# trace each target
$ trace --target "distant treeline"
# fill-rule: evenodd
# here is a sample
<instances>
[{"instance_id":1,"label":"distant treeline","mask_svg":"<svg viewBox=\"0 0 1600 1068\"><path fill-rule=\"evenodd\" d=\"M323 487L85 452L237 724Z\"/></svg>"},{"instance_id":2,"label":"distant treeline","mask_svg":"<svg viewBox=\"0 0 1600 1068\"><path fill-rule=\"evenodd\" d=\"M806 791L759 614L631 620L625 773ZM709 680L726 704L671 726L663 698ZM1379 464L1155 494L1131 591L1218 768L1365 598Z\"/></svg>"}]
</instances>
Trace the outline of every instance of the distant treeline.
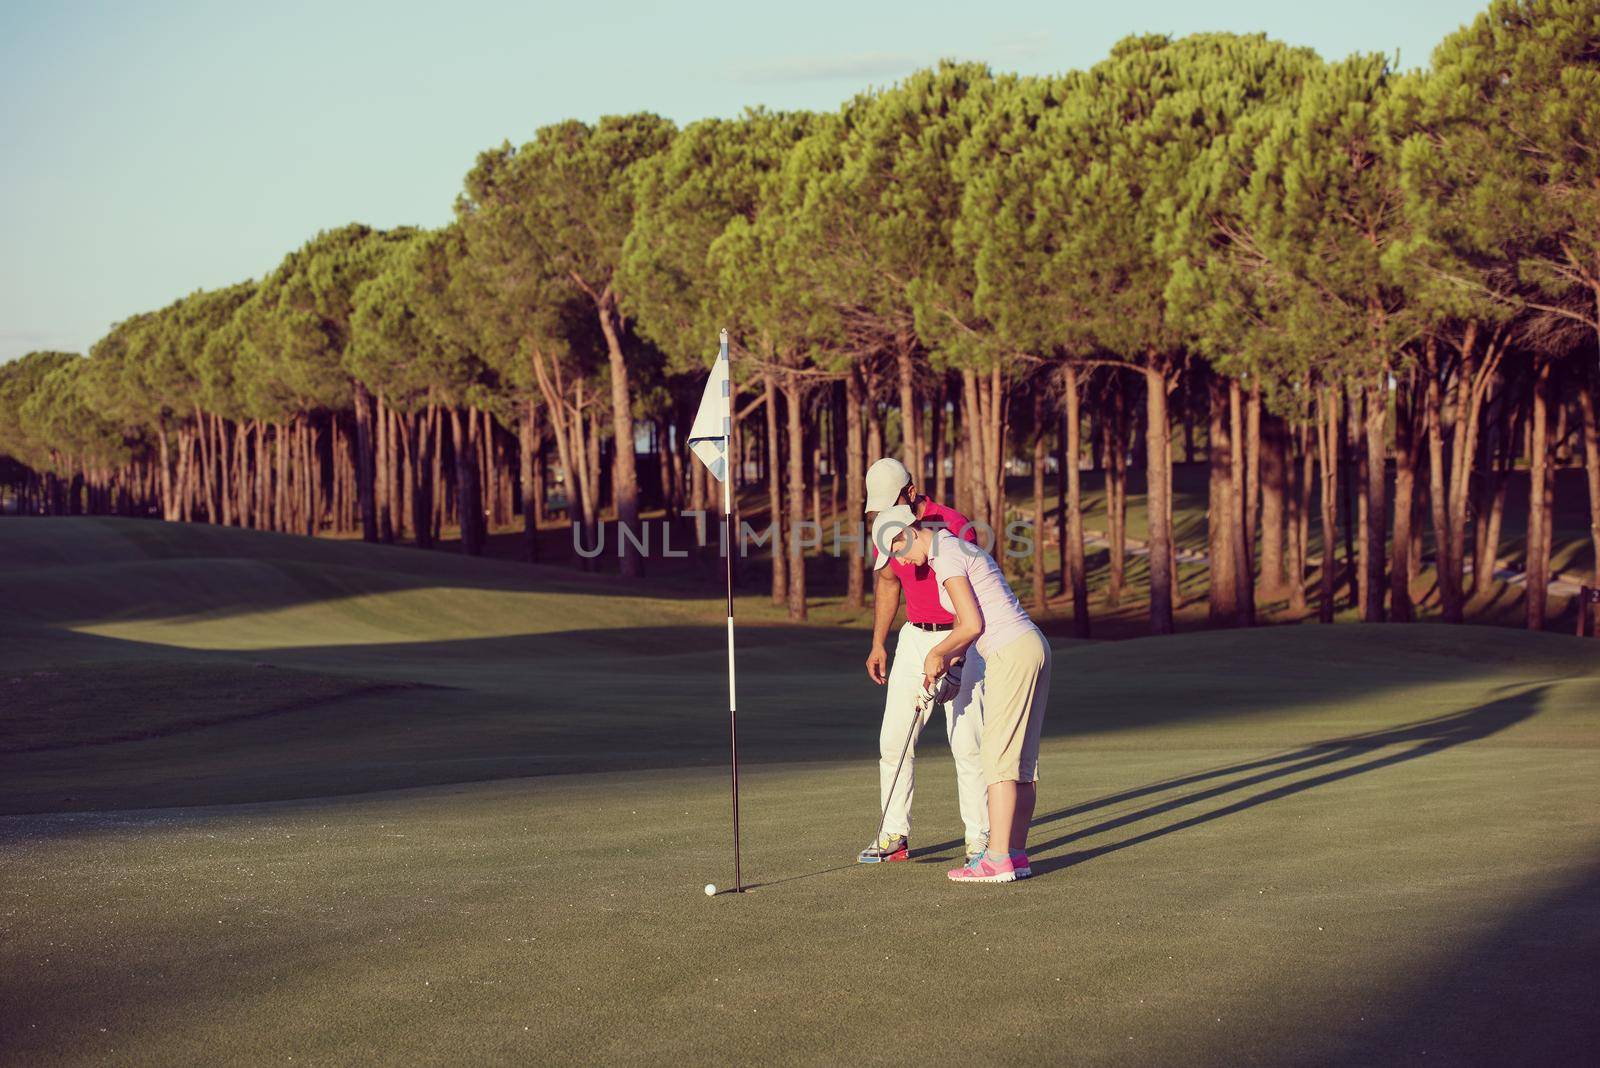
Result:
<instances>
[{"instance_id":1,"label":"distant treeline","mask_svg":"<svg viewBox=\"0 0 1600 1068\"><path fill-rule=\"evenodd\" d=\"M1585 464L1596 560L1600 560L1600 438L1595 419L1600 295L1600 0L1500 0L1437 48L1427 71L1397 73L1381 54L1334 61L1258 36L1128 37L1091 70L1035 78L946 63L825 114L755 111L678 128L650 114L566 122L480 154L445 228L381 232L357 225L319 234L262 280L195 294L118 324L86 356L38 352L0 368L0 443L26 511L124 513L313 533L331 528L426 545L458 523L466 553L481 552L487 522L539 523L554 495L591 541L603 518L634 525L643 506L678 512L716 500L683 444L720 326L733 333L739 467L789 533L820 509L822 484L849 517L861 514L864 464L891 449L943 500L1003 530L1007 465L1028 459L1041 524L1048 467L1059 471L1061 571L1082 634L1089 621L1079 470L1106 470L1111 601L1123 595L1128 471L1145 470L1152 632L1173 629L1172 443L1203 430L1209 464L1209 598L1215 622L1249 623L1262 597L1334 616L1341 498L1354 598L1366 620L1412 618L1414 577L1431 556L1444 619L1462 620L1469 564L1481 588L1491 579L1510 469L1529 467L1527 623L1546 620L1554 465ZM806 616L806 556L774 553L771 595ZM861 604L863 569L849 566L846 595ZM1049 593L1042 555L1031 576L1036 600ZM619 565L630 576L646 565L632 552Z\"/></svg>"}]
</instances>

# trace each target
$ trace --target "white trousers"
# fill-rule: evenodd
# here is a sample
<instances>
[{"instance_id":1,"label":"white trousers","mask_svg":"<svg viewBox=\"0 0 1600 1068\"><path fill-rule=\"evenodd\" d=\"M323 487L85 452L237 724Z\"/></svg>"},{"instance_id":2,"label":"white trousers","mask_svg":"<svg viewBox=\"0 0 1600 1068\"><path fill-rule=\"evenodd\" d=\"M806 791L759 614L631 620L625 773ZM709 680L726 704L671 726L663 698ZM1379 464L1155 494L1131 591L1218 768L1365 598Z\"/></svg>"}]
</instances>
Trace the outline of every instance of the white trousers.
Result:
<instances>
[{"instance_id":1,"label":"white trousers","mask_svg":"<svg viewBox=\"0 0 1600 1068\"><path fill-rule=\"evenodd\" d=\"M885 809L884 835L909 835L917 737L913 737L897 782L894 775L908 734L912 731L925 657L950 632L921 630L907 621L899 630L886 687L885 707L880 736L880 804ZM967 844L987 841L988 821L985 777L981 755L983 661L974 648L968 648L962 668L962 685L958 695L944 706L948 738L955 763L959 803ZM920 735L923 724L916 726L916 735Z\"/></svg>"}]
</instances>

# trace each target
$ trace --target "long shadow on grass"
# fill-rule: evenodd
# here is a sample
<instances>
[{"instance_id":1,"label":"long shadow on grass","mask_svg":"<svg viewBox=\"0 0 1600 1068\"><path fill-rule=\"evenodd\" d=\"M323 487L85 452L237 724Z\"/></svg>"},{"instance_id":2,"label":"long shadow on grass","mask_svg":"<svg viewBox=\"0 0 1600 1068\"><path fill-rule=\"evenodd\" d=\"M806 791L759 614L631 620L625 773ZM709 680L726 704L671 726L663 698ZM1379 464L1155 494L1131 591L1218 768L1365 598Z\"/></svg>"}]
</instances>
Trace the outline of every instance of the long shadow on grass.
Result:
<instances>
[{"instance_id":1,"label":"long shadow on grass","mask_svg":"<svg viewBox=\"0 0 1600 1068\"><path fill-rule=\"evenodd\" d=\"M1079 830L1030 845L1030 855L1041 856L1071 844L1185 808L1261 786L1269 787L1213 809L1093 848L1035 860L1033 867L1036 876L1184 831L1274 801L1359 775L1399 765L1495 734L1535 715L1547 686L1538 687L1469 709L1391 728L1319 742L1288 753L1167 780L1060 810L1035 819L1031 826L1039 828L1129 800L1220 779L1230 780L1115 816ZM1340 767L1333 766L1395 745L1408 748ZM1318 772L1304 778L1292 778L1308 772Z\"/></svg>"}]
</instances>

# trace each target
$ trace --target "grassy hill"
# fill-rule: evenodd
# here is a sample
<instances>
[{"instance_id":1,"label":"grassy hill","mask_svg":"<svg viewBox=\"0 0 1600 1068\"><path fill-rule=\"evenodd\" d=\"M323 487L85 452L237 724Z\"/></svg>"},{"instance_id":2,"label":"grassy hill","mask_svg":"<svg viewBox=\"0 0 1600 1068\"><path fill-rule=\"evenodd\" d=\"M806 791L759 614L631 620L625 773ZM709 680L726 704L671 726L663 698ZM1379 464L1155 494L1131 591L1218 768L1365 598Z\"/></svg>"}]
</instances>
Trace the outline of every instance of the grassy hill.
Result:
<instances>
[{"instance_id":1,"label":"grassy hill","mask_svg":"<svg viewBox=\"0 0 1600 1068\"><path fill-rule=\"evenodd\" d=\"M951 768L937 722L920 747L913 863L866 868L849 863L876 823L875 743L881 695L862 675L866 636L840 613L799 629L775 624L762 598L741 599L740 674L747 895L702 896L729 872L721 600L498 561L213 528L89 519L0 522L0 848L0 1064L519 1059L894 1062L998 1049L1024 1062L1592 1061L1600 1022L1600 642L1492 628L1311 626L1057 645L1034 853L1040 877L1012 888L951 887L941 873L961 849Z\"/></svg>"}]
</instances>

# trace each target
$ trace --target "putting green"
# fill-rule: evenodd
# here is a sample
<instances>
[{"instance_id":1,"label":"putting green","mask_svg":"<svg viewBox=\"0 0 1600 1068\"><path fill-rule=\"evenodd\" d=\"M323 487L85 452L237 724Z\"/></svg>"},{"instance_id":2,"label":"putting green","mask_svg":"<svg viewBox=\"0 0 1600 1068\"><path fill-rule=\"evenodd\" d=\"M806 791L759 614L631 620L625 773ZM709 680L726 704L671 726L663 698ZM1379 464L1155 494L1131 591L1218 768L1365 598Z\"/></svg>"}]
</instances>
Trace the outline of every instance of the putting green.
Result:
<instances>
[{"instance_id":1,"label":"putting green","mask_svg":"<svg viewBox=\"0 0 1600 1068\"><path fill-rule=\"evenodd\" d=\"M1041 1062L1592 1061L1600 1028L1600 643L1493 628L1306 626L1099 644L1059 642L1033 851L1039 877L1014 887L949 886L942 870L960 857L952 772L936 723L920 748L913 863L864 867L849 862L875 824L877 692L861 675L864 636L840 615L804 629L773 625L761 597L741 602L741 697L746 877L754 892L705 898L701 886L731 881L719 598L647 597L648 588L505 563L245 532L102 520L0 520L0 909L0 1063L623 1061L902 1061L946 1055Z\"/></svg>"}]
</instances>

